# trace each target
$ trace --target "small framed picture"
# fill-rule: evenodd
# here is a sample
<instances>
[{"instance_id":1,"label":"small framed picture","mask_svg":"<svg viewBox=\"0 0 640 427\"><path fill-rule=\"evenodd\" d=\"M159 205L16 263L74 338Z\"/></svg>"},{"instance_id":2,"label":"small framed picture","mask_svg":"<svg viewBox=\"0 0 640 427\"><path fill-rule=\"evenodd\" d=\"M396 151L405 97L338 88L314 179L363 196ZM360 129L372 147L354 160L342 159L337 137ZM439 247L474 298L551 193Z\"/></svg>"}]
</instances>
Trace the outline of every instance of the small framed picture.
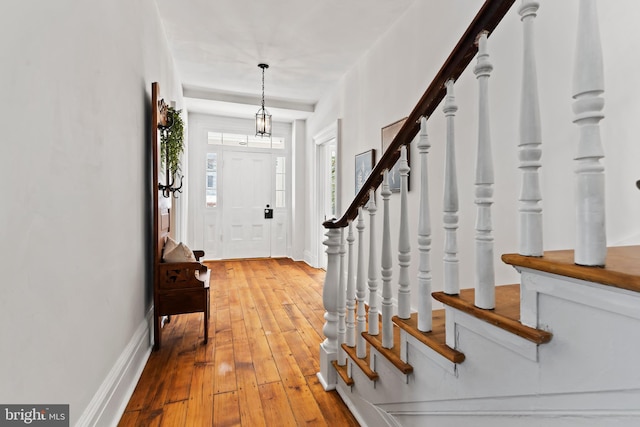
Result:
<instances>
[{"instance_id":1,"label":"small framed picture","mask_svg":"<svg viewBox=\"0 0 640 427\"><path fill-rule=\"evenodd\" d=\"M403 125L407 118L406 117L382 128L381 130L382 152L384 153L391 143ZM389 184L391 192L400 192L400 183L399 162L398 160L389 172ZM407 144L407 160L410 165L410 146ZM411 187L408 184L407 191Z\"/></svg>"},{"instance_id":2,"label":"small framed picture","mask_svg":"<svg viewBox=\"0 0 640 427\"><path fill-rule=\"evenodd\" d=\"M369 176L372 170L375 163L375 149L371 149L355 156L355 194L358 194L360 190Z\"/></svg>"}]
</instances>

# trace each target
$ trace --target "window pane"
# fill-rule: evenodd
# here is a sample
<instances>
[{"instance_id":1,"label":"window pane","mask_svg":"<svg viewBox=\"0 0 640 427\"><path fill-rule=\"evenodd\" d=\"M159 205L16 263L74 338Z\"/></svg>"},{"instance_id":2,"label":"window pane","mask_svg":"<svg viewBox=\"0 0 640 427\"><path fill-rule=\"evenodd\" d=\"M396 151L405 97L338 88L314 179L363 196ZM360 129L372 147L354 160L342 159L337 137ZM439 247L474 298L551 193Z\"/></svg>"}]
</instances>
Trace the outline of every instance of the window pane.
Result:
<instances>
[{"instance_id":1,"label":"window pane","mask_svg":"<svg viewBox=\"0 0 640 427\"><path fill-rule=\"evenodd\" d=\"M206 156L206 170L209 171L217 171L217 153L207 153Z\"/></svg>"},{"instance_id":2,"label":"window pane","mask_svg":"<svg viewBox=\"0 0 640 427\"><path fill-rule=\"evenodd\" d=\"M331 157L330 162L331 160L331 169L330 173L331 177L331 190L330 188L331 194L330 193L331 200L331 207L332 213L335 217L337 212L336 205L336 188L337 184L336 169L336 151L332 150L330 155Z\"/></svg>"},{"instance_id":3,"label":"window pane","mask_svg":"<svg viewBox=\"0 0 640 427\"><path fill-rule=\"evenodd\" d=\"M207 153L206 156L206 201L206 207L217 207L217 153Z\"/></svg>"},{"instance_id":4,"label":"window pane","mask_svg":"<svg viewBox=\"0 0 640 427\"><path fill-rule=\"evenodd\" d=\"M224 133L223 136L223 145L228 146L246 146L247 144L247 135L238 134L234 134Z\"/></svg>"},{"instance_id":5,"label":"window pane","mask_svg":"<svg viewBox=\"0 0 640 427\"><path fill-rule=\"evenodd\" d=\"M216 132L208 132L208 144L215 145L222 145L222 133Z\"/></svg>"},{"instance_id":6,"label":"window pane","mask_svg":"<svg viewBox=\"0 0 640 427\"><path fill-rule=\"evenodd\" d=\"M286 206L286 177L285 156L277 156L276 159L275 189L276 191L276 208L282 208Z\"/></svg>"},{"instance_id":7,"label":"window pane","mask_svg":"<svg viewBox=\"0 0 640 427\"><path fill-rule=\"evenodd\" d=\"M216 171L216 157L217 157L215 153L208 153L207 156L206 170L209 171Z\"/></svg>"},{"instance_id":8,"label":"window pane","mask_svg":"<svg viewBox=\"0 0 640 427\"><path fill-rule=\"evenodd\" d=\"M221 145L239 147L239 146L246 147L271 149L269 148L280 149L285 149L285 141L283 137L263 137L250 135L216 132L208 132L208 144L213 145Z\"/></svg>"},{"instance_id":9,"label":"window pane","mask_svg":"<svg viewBox=\"0 0 640 427\"><path fill-rule=\"evenodd\" d=\"M206 206L209 207L216 207L217 205L217 196L214 192L210 192L208 189L206 197Z\"/></svg>"},{"instance_id":10,"label":"window pane","mask_svg":"<svg viewBox=\"0 0 640 427\"><path fill-rule=\"evenodd\" d=\"M270 137L248 136L248 145L249 147L258 148L271 148L271 139Z\"/></svg>"}]
</instances>

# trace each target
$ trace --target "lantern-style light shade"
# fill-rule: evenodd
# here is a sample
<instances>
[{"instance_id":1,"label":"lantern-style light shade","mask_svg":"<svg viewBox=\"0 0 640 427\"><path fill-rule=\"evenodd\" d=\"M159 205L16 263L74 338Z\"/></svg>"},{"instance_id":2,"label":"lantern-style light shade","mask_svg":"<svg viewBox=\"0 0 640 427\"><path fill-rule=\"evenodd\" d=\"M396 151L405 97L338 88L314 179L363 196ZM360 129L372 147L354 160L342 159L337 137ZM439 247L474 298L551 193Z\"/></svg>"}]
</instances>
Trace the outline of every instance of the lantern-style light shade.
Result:
<instances>
[{"instance_id":1,"label":"lantern-style light shade","mask_svg":"<svg viewBox=\"0 0 640 427\"><path fill-rule=\"evenodd\" d=\"M271 114L262 106L256 114L256 136L269 137L271 136L272 118Z\"/></svg>"},{"instance_id":2,"label":"lantern-style light shade","mask_svg":"<svg viewBox=\"0 0 640 427\"><path fill-rule=\"evenodd\" d=\"M261 107L256 114L256 136L267 137L271 137L271 116L265 108L264 93L264 79L265 69L269 68L269 64L261 63L257 65L262 71L262 90Z\"/></svg>"}]
</instances>

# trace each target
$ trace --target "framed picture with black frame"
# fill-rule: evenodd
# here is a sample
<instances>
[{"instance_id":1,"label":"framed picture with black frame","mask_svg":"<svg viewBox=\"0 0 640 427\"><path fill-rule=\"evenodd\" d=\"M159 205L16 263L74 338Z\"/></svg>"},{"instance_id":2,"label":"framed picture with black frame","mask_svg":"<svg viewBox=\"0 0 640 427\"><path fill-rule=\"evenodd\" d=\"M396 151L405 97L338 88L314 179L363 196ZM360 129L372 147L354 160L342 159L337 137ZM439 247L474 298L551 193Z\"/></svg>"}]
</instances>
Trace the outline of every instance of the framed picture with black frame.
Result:
<instances>
[{"instance_id":1,"label":"framed picture with black frame","mask_svg":"<svg viewBox=\"0 0 640 427\"><path fill-rule=\"evenodd\" d=\"M406 117L386 126L381 129L381 137L382 151L383 155L407 119ZM399 162L398 160L389 172L389 184L391 192L400 192L400 183ZM410 166L410 145L406 145L407 149L407 161ZM408 179L407 191L410 189L410 179Z\"/></svg>"},{"instance_id":2,"label":"framed picture with black frame","mask_svg":"<svg viewBox=\"0 0 640 427\"><path fill-rule=\"evenodd\" d=\"M355 156L355 194L358 194L360 190L363 186L369 176L370 175L375 163L375 149L371 149Z\"/></svg>"}]
</instances>

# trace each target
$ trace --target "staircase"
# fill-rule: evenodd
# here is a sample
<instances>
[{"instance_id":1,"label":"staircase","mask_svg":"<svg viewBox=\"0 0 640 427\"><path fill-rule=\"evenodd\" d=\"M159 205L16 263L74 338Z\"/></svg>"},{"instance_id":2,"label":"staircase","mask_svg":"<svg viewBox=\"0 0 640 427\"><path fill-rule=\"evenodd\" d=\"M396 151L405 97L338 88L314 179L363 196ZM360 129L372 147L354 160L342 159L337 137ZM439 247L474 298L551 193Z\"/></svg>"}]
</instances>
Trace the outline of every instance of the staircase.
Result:
<instances>
[{"instance_id":1,"label":"staircase","mask_svg":"<svg viewBox=\"0 0 640 427\"><path fill-rule=\"evenodd\" d=\"M351 347L342 345L349 358L343 366L333 363L339 375L336 388L362 425L443 426L477 425L532 426L590 426L637 425L640 418L640 369L623 361L627 357L635 358L640 346L640 263L640 246L609 248L605 268L581 267L573 263L574 251L552 251L537 259L514 254L503 255L503 260L522 272L522 284L496 287L496 310L482 310L474 306L474 289L461 290L460 295L448 295L442 292L433 293L433 297L445 305L444 310L434 311L432 332L423 333L417 329L415 315L406 320L394 318L395 345L393 350L384 349L375 337L365 337L370 343L367 359L359 359ZM522 325L523 312L538 322L538 327ZM453 347L445 344L452 339Z\"/></svg>"},{"instance_id":2,"label":"staircase","mask_svg":"<svg viewBox=\"0 0 640 427\"><path fill-rule=\"evenodd\" d=\"M517 9L522 22L523 58L520 147L521 193L518 204L519 242L518 253L503 255L501 260L520 272L520 283L495 286L492 226L491 213L494 180L490 138L489 81L492 69L489 36L512 6L514 0L487 0L342 217L325 222L328 263L323 295L325 311L324 341L320 346L320 380L326 390L336 389L362 426L460 426L469 423L481 426L640 426L640 367L635 362L640 346L640 246L607 247L604 225L604 170L599 128L604 103L602 67L595 0L580 0L573 107L580 136L574 165L576 178L576 246L573 250L543 251L542 208L538 171L541 165L541 143L535 57L532 40L538 1L523 0ZM478 131L475 194L476 215L475 246L475 287L460 289L458 250L458 198L455 155L455 117L458 107L454 94L454 84L475 56L473 71L478 81ZM431 252L431 224L428 163L429 148L428 123L440 103L447 125L443 214L445 232L442 291L433 292ZM401 179L399 208L398 281L392 284L391 205L388 172L398 161ZM417 220L417 236L409 236L407 149L417 134L418 163L412 172L419 175L420 209ZM414 288L410 274L412 241L417 243L419 266ZM382 229L376 227L377 211L382 210Z\"/></svg>"}]
</instances>

